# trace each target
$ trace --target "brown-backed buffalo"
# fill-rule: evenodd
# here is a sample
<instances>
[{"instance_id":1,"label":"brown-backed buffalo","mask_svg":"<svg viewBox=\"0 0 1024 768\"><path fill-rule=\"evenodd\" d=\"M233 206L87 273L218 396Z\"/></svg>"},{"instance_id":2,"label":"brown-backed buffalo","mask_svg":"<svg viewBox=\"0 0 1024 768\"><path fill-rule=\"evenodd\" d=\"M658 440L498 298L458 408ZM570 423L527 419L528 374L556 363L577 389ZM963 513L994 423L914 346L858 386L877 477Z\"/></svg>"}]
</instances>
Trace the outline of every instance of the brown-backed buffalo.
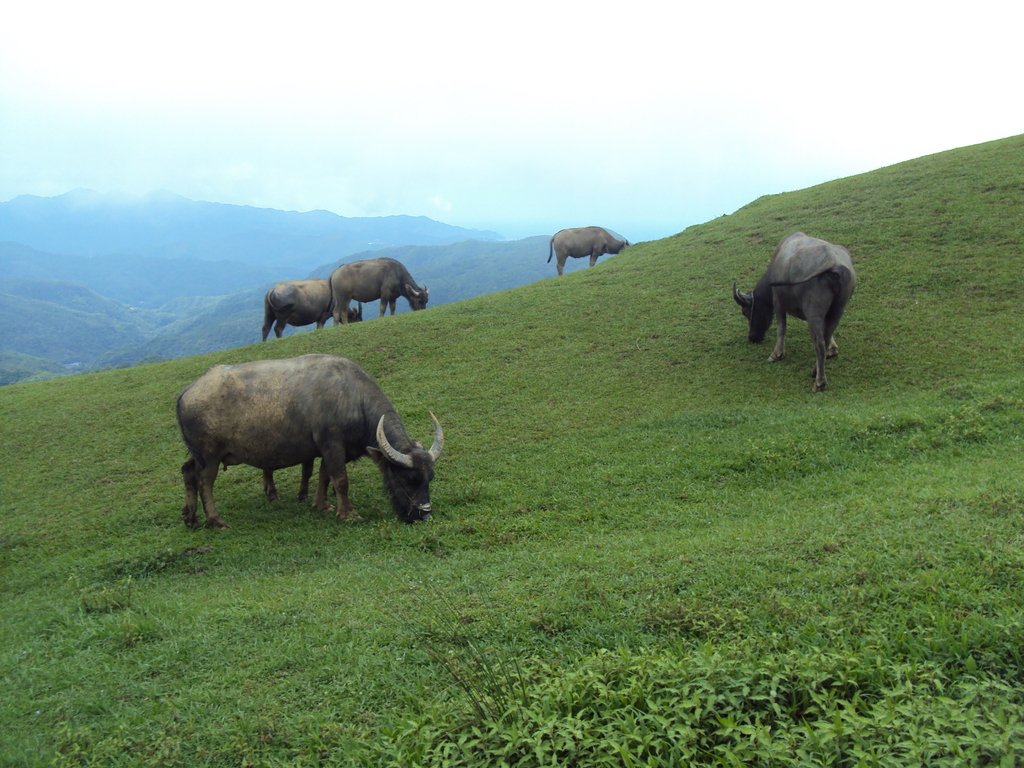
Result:
<instances>
[{"instance_id":1,"label":"brown-backed buffalo","mask_svg":"<svg viewBox=\"0 0 1024 768\"><path fill-rule=\"evenodd\" d=\"M276 336L280 338L286 325L301 326L316 323L316 329L323 328L327 320L332 314L333 307L330 286L327 280L317 279L280 282L268 291L264 299L264 322L262 330L262 341L267 340L272 325ZM356 310L349 309L349 323L362 320L361 306Z\"/></svg>"},{"instance_id":2,"label":"brown-backed buffalo","mask_svg":"<svg viewBox=\"0 0 1024 768\"><path fill-rule=\"evenodd\" d=\"M330 277L330 285L334 306L333 311L335 323L347 323L344 312L350 301L367 302L380 299L380 316L384 316L386 308L390 308L390 313L394 316L396 301L401 296L405 297L414 311L424 309L428 301L428 289L417 284L405 266L395 259L383 257L352 262L341 266L334 270Z\"/></svg>"},{"instance_id":3,"label":"brown-backed buffalo","mask_svg":"<svg viewBox=\"0 0 1024 768\"><path fill-rule=\"evenodd\" d=\"M427 518L432 511L428 487L444 442L443 430L433 414L434 440L429 451L410 438L392 404L371 376L349 359L327 355L307 355L302 357L215 366L183 390L177 401L177 419L189 457L181 467L186 492L182 517L188 527L197 527L197 500L202 499L206 527L226 527L214 505L213 487L220 465L248 464L268 472L299 464L311 474L313 459L322 457L315 506L328 510L327 485L330 480L337 496L337 518L356 520L348 495L346 464L368 454L377 464L396 514L407 523Z\"/></svg>"},{"instance_id":4,"label":"brown-backed buffalo","mask_svg":"<svg viewBox=\"0 0 1024 768\"><path fill-rule=\"evenodd\" d=\"M814 371L814 392L826 389L825 359L839 354L833 334L854 291L856 279L850 255L844 247L797 232L785 237L778 246L764 275L750 293L740 293L733 284L734 299L749 322L748 337L751 342L762 343L774 315L778 323L777 342L768 360L772 362L782 359L785 353L786 316L790 315L807 321L816 356L816 365Z\"/></svg>"},{"instance_id":5,"label":"brown-backed buffalo","mask_svg":"<svg viewBox=\"0 0 1024 768\"><path fill-rule=\"evenodd\" d=\"M567 258L571 257L576 258L589 257L589 266L593 268L599 256L605 254L616 254L629 245L628 241L616 238L602 227L591 226L589 227L562 229L552 237L549 244L549 258L546 262L550 263L552 256L556 256L556 266L558 274L562 276Z\"/></svg>"}]
</instances>

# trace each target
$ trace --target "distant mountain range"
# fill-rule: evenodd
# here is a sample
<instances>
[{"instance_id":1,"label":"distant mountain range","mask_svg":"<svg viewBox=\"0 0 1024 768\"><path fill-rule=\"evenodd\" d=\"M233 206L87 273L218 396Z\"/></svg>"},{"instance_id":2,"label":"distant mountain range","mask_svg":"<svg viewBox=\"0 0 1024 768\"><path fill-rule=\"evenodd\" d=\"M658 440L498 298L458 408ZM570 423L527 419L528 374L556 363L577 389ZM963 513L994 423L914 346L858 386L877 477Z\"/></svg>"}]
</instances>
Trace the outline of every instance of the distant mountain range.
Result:
<instances>
[{"instance_id":1,"label":"distant mountain range","mask_svg":"<svg viewBox=\"0 0 1024 768\"><path fill-rule=\"evenodd\" d=\"M549 235L504 242L497 233L456 227L422 217L346 218L323 211L300 213L193 201L165 193L127 201L80 190L56 197L21 196L0 205L0 319L6 332L0 339L0 384L68 372L126 365L222 349L260 340L263 294L276 281L328 275L339 263L386 254L403 261L419 283L429 286L432 306L513 287L554 275L554 267L546 263ZM376 318L376 306L366 306L363 317Z\"/></svg>"},{"instance_id":2,"label":"distant mountain range","mask_svg":"<svg viewBox=\"0 0 1024 768\"><path fill-rule=\"evenodd\" d=\"M90 271L124 273L122 279L110 287L89 285L105 295L142 306L158 306L164 299L187 295L215 295L298 272L305 274L311 266L359 252L408 245L438 245L467 240L500 240L498 233L454 227L423 217L400 216L349 218L322 211L300 213L195 201L165 193L123 200L84 190L78 190L56 197L21 196L0 205L0 241L20 243L36 251L76 258L73 280L90 280ZM182 285L182 273L199 278ZM43 264L35 271L45 273L53 264ZM150 278L139 281L138 273Z\"/></svg>"}]
</instances>

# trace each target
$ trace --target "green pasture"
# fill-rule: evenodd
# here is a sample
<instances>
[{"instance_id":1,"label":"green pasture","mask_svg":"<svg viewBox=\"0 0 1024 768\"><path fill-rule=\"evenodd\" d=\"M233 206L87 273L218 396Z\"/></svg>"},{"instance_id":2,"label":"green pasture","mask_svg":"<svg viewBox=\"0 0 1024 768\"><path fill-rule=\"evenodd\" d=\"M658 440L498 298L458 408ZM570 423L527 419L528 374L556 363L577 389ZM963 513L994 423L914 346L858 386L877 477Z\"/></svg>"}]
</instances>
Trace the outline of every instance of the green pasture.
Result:
<instances>
[{"instance_id":1,"label":"green pasture","mask_svg":"<svg viewBox=\"0 0 1024 768\"><path fill-rule=\"evenodd\" d=\"M0 438L4 447L0 524L0 765L335 766L1020 765L1024 760L1024 321L1024 136L924 158L793 193L764 197L730 215L601 260L596 268L455 304L171 362L0 388ZM311 352L351 356L373 374L419 440L430 440L430 410L445 427L446 443L432 488L433 521L405 526L391 512L376 468L366 460L350 467L352 502L365 521L348 525L293 499L299 468L278 472L279 503L264 500L257 469L233 466L218 478L216 494L228 531L188 530L181 522L183 449L173 413L177 392L213 364ZM804 322L791 321L785 360L767 363L772 341L751 346L730 286L751 289L781 237L797 229L845 245L853 256L859 285L836 335L841 355L827 364L829 390L811 393L813 354Z\"/></svg>"}]
</instances>

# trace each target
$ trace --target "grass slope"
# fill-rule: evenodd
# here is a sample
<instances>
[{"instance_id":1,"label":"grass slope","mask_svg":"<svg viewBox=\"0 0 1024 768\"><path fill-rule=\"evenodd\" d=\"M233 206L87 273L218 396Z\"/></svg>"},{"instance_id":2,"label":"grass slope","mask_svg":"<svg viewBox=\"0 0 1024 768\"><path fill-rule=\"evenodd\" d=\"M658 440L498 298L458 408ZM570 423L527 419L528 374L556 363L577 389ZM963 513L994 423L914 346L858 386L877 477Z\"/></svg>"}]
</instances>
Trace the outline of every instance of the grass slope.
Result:
<instances>
[{"instance_id":1,"label":"grass slope","mask_svg":"<svg viewBox=\"0 0 1024 768\"><path fill-rule=\"evenodd\" d=\"M794 193L763 198L737 212L660 241L638 244L591 270L427 311L181 360L0 390L0 436L7 447L0 528L2 582L0 759L11 765L342 765L1017 764L1024 759L1024 490L1024 381L1018 285L1024 244L1024 136L920 159ZM257 470L233 467L217 481L220 512L233 529L189 532L181 524L180 442L172 408L178 391L214 363L309 352L350 355L376 376L414 434L429 438L429 409L439 415L448 439L433 488L434 522L406 527L389 512L373 465L362 461L350 471L353 502L366 522L346 526L295 501L265 502ZM842 355L829 363L829 391L810 393L811 348L803 323L793 322L786 360L768 365L770 345L750 346L729 287L753 285L780 237L797 229L847 245L858 269L858 290L837 335ZM291 494L299 471L280 471L278 487Z\"/></svg>"}]
</instances>

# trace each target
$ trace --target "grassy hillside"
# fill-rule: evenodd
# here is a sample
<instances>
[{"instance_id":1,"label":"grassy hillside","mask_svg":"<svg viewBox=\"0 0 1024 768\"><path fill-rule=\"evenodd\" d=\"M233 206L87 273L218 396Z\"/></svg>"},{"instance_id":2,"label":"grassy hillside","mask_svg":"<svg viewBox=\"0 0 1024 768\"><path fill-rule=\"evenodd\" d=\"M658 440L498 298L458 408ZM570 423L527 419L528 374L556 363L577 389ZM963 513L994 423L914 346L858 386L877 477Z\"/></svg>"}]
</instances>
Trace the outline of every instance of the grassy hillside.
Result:
<instances>
[{"instance_id":1,"label":"grassy hillside","mask_svg":"<svg viewBox=\"0 0 1024 768\"><path fill-rule=\"evenodd\" d=\"M638 244L593 268L506 292L390 318L182 360L0 389L0 437L6 446L1 523L0 762L15 765L353 765L1018 764L1024 760L1024 450L1024 332L1017 287L1024 262L1024 136L921 159L797 192L763 198L737 212L660 241ZM410 527L395 521L368 461L350 469L352 501L366 521L344 525L298 501L265 502L257 470L238 466L221 475L215 492L229 531L187 531L180 521L182 447L173 416L176 393L212 364L311 352L343 354L361 362L389 393L413 434L429 439L429 409L443 422L448 440L432 490L435 520ZM858 272L858 289L837 334L841 356L828 364L829 391L810 392L811 348L804 323L792 322L786 360L769 365L770 344L751 346L730 292L733 279L749 290L781 237L797 229L849 246ZM297 486L298 470L277 473L283 496Z\"/></svg>"}]
</instances>

